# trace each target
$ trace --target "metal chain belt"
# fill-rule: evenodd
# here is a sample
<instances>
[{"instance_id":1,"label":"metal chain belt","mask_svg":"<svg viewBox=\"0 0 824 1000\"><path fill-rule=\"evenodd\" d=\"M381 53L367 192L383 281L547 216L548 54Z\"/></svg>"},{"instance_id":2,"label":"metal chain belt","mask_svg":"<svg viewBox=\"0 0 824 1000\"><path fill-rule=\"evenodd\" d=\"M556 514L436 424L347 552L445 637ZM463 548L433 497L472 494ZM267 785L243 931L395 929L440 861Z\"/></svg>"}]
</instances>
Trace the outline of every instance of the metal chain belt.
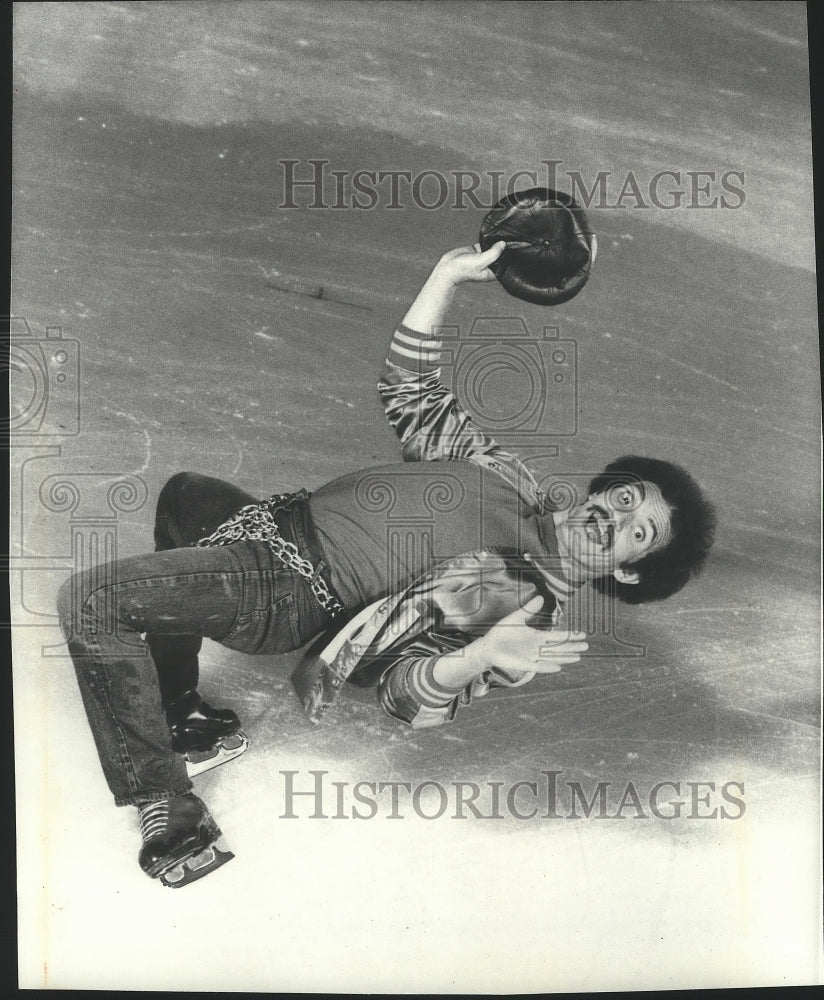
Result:
<instances>
[{"instance_id":1,"label":"metal chain belt","mask_svg":"<svg viewBox=\"0 0 824 1000\"><path fill-rule=\"evenodd\" d=\"M284 539L274 518L274 511L285 506L284 501L300 498L300 494L275 494L267 500L245 506L232 517L219 526L213 533L197 542L197 546L225 545L246 540L264 541L268 544L277 558L286 566L296 571L309 581L309 586L321 606L333 616L343 612L344 608L330 591L322 576L315 569L310 561L302 557L296 545Z\"/></svg>"}]
</instances>

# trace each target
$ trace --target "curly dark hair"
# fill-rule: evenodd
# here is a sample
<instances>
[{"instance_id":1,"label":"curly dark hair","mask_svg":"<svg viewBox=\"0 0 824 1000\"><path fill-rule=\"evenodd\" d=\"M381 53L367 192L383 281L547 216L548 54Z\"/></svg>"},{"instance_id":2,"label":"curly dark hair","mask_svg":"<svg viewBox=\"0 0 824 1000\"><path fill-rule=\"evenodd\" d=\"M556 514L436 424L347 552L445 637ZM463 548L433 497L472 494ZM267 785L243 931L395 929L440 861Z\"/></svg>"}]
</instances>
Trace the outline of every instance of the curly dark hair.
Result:
<instances>
[{"instance_id":1,"label":"curly dark hair","mask_svg":"<svg viewBox=\"0 0 824 1000\"><path fill-rule=\"evenodd\" d=\"M638 584L622 584L611 575L592 582L598 590L613 595L625 603L636 604L664 599L676 593L702 569L714 540L716 521L715 510L691 475L678 465L662 460L629 455L611 462L602 473L593 479L589 487L589 494L601 493L615 487L640 480L657 484L664 500L672 509L671 521L672 538L664 548L645 556L631 565L640 577Z\"/></svg>"}]
</instances>

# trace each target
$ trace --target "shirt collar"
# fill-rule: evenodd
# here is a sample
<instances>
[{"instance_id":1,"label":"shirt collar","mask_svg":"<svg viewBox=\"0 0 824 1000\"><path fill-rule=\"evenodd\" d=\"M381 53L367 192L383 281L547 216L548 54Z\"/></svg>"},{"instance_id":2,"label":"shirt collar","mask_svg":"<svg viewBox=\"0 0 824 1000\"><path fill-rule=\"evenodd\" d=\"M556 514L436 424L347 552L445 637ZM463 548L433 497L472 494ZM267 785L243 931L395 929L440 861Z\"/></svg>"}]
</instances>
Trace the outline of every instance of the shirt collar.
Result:
<instances>
[{"instance_id":1,"label":"shirt collar","mask_svg":"<svg viewBox=\"0 0 824 1000\"><path fill-rule=\"evenodd\" d=\"M570 577L568 554L564 548L556 532L551 510L545 510L542 514L536 515L538 519L538 534L542 544L542 553L525 553L525 557L538 569L557 598L561 601L567 601L582 584L571 582Z\"/></svg>"}]
</instances>

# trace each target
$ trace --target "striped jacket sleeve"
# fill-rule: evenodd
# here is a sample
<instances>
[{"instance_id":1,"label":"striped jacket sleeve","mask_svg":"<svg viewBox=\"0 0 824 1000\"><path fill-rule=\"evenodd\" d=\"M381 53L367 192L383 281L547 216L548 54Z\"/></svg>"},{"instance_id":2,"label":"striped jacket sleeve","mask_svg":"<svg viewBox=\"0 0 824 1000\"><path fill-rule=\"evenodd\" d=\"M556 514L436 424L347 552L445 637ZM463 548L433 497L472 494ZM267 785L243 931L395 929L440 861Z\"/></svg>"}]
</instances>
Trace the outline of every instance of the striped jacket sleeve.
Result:
<instances>
[{"instance_id":1,"label":"striped jacket sleeve","mask_svg":"<svg viewBox=\"0 0 824 1000\"><path fill-rule=\"evenodd\" d=\"M431 631L420 635L406 645L401 655L383 672L378 685L378 700L386 714L415 728L437 726L454 719L460 707L471 704L474 697L484 696L495 687L516 687L527 683L536 675L532 672L509 671L498 668L490 668L468 683L457 688L444 687L434 678L434 665L441 654L460 648L466 643L468 636L446 635Z\"/></svg>"},{"instance_id":2,"label":"striped jacket sleeve","mask_svg":"<svg viewBox=\"0 0 824 1000\"><path fill-rule=\"evenodd\" d=\"M443 345L441 341L422 335L401 324L395 332L385 366L378 383L378 387L386 415L401 441L403 458L407 461L430 461L464 460L476 455L501 456L509 455L494 439L479 428L462 408L453 394L440 381L440 362Z\"/></svg>"},{"instance_id":3,"label":"striped jacket sleeve","mask_svg":"<svg viewBox=\"0 0 824 1000\"><path fill-rule=\"evenodd\" d=\"M427 728L453 721L460 707L472 704L473 698L484 696L494 688L517 687L530 682L536 675L532 672L509 672L493 668L484 672L459 690L445 688L434 680L433 672L437 656L421 656L412 654L403 657L382 675L378 688L378 700L387 715L414 728Z\"/></svg>"}]
</instances>

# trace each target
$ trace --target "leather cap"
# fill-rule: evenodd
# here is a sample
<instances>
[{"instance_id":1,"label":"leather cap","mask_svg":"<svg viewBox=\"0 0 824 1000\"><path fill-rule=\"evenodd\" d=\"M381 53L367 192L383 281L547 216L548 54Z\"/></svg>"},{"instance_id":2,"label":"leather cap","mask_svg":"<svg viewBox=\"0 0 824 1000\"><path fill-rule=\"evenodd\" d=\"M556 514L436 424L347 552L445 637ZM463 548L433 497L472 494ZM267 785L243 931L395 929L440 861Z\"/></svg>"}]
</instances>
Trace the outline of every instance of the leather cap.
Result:
<instances>
[{"instance_id":1,"label":"leather cap","mask_svg":"<svg viewBox=\"0 0 824 1000\"><path fill-rule=\"evenodd\" d=\"M574 297L587 282L597 251L597 240L584 211L569 195L546 188L533 188L506 196L492 208L483 221L479 241L483 252L502 239L508 246L490 268L507 292L526 301L543 305L558 305Z\"/></svg>"}]
</instances>

